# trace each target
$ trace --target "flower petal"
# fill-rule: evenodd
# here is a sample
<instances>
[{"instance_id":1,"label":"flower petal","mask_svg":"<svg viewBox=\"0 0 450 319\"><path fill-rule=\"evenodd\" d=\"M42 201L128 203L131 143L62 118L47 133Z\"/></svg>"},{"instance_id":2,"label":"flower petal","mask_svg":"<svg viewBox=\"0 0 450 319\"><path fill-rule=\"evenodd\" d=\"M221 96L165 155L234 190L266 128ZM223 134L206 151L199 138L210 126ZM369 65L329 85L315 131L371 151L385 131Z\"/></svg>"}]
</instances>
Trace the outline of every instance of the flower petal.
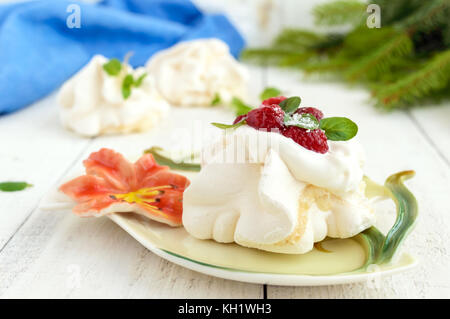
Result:
<instances>
[{"instance_id":1,"label":"flower petal","mask_svg":"<svg viewBox=\"0 0 450 319\"><path fill-rule=\"evenodd\" d=\"M174 173L168 170L160 171L153 175L147 176L144 180L140 181L140 188L146 187L150 187L167 185L176 186L174 187L183 192L185 188L190 184L189 180L185 176Z\"/></svg>"},{"instance_id":2,"label":"flower petal","mask_svg":"<svg viewBox=\"0 0 450 319\"><path fill-rule=\"evenodd\" d=\"M118 190L114 188L107 182L103 178L91 175L84 175L76 178L60 186L59 190L73 199L78 202L82 202L90 199L99 195L118 192Z\"/></svg>"},{"instance_id":3,"label":"flower petal","mask_svg":"<svg viewBox=\"0 0 450 319\"><path fill-rule=\"evenodd\" d=\"M101 211L103 210L112 204L118 202L109 196L98 196L86 201L81 203L77 205L73 208L73 213L74 213L82 217L88 217L95 216L97 217L105 215L109 213L113 213L114 212Z\"/></svg>"},{"instance_id":4,"label":"flower petal","mask_svg":"<svg viewBox=\"0 0 450 319\"><path fill-rule=\"evenodd\" d=\"M147 212L149 218L154 219L161 222L170 221L172 225L182 225L182 192L177 190L166 190L163 195L159 197L157 202L153 202L150 206L143 203L137 203L137 205Z\"/></svg>"},{"instance_id":5,"label":"flower petal","mask_svg":"<svg viewBox=\"0 0 450 319\"><path fill-rule=\"evenodd\" d=\"M136 177L138 181L142 181L146 179L147 177L151 176L160 171L164 171L169 169L169 167L165 166L160 166L154 159L152 154L144 154L134 165L135 167ZM142 182L139 183L142 184Z\"/></svg>"},{"instance_id":6,"label":"flower petal","mask_svg":"<svg viewBox=\"0 0 450 319\"><path fill-rule=\"evenodd\" d=\"M137 180L134 165L127 161L121 154L109 149L104 148L99 151L93 153L83 163L86 168L86 173L89 175L95 175L103 178L114 187L122 191L131 191L137 186Z\"/></svg>"}]
</instances>

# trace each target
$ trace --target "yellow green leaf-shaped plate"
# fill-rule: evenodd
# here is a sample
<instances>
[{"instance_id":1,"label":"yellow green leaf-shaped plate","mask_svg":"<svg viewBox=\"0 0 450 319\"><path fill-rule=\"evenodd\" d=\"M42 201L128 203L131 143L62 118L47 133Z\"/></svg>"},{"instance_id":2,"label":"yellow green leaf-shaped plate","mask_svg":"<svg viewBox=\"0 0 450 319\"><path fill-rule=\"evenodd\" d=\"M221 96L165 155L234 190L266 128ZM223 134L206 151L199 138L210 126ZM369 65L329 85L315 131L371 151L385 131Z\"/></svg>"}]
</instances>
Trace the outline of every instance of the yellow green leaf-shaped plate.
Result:
<instances>
[{"instance_id":1,"label":"yellow green leaf-shaped plate","mask_svg":"<svg viewBox=\"0 0 450 319\"><path fill-rule=\"evenodd\" d=\"M380 196L389 197L395 202L397 210L397 219L389 232L385 235L373 227L352 238L344 239L328 239L316 245L314 249L308 253L299 255L278 254L244 247L234 244L223 244L208 240L200 240L192 237L182 227L174 228L131 214L110 214L111 219L143 245L157 255L176 264L201 273L226 279L255 283L277 285L306 286L339 284L371 280L375 276L394 274L411 268L416 265L415 259L407 253L398 253L398 248L413 226L418 213L416 200L404 185L403 180L413 176L414 172L406 171L389 176L384 186L377 185L366 177L368 197Z\"/></svg>"}]
</instances>

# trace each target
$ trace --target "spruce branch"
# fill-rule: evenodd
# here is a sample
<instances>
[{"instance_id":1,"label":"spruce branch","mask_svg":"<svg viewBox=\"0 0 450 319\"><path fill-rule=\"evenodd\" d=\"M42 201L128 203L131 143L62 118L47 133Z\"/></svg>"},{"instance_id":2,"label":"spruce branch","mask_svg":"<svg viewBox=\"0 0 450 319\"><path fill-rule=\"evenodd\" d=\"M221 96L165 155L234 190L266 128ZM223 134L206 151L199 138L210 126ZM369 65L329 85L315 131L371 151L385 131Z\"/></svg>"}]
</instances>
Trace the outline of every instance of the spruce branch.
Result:
<instances>
[{"instance_id":1,"label":"spruce branch","mask_svg":"<svg viewBox=\"0 0 450 319\"><path fill-rule=\"evenodd\" d=\"M394 62L397 58L406 56L411 54L413 46L411 39L407 34L401 33L383 45L367 55L363 55L359 60L355 61L351 67L346 72L345 77L350 81L354 81L363 77L371 77L386 71Z\"/></svg>"},{"instance_id":2,"label":"spruce branch","mask_svg":"<svg viewBox=\"0 0 450 319\"><path fill-rule=\"evenodd\" d=\"M436 92L440 91L450 84L450 49L436 55L432 60L427 63L419 70L399 80L394 84L380 89L374 92L374 95L382 106L387 109L391 109L395 106L406 106L411 104Z\"/></svg>"},{"instance_id":3,"label":"spruce branch","mask_svg":"<svg viewBox=\"0 0 450 319\"><path fill-rule=\"evenodd\" d=\"M307 73L330 74L350 82L359 80L371 89L380 106L389 109L422 103L428 99L435 101L442 99L450 99L450 53L450 0L371 0L370 2L381 6L382 29L368 29L364 22L367 14L365 10L368 2L353 0L333 0L332 2L316 6L313 13L317 24L328 26L335 25L354 24L353 28L347 32L335 34L331 33L318 33L313 31L292 29L283 30L270 47L244 50L243 58L264 64L268 63L291 68L295 70L301 69Z\"/></svg>"}]
</instances>

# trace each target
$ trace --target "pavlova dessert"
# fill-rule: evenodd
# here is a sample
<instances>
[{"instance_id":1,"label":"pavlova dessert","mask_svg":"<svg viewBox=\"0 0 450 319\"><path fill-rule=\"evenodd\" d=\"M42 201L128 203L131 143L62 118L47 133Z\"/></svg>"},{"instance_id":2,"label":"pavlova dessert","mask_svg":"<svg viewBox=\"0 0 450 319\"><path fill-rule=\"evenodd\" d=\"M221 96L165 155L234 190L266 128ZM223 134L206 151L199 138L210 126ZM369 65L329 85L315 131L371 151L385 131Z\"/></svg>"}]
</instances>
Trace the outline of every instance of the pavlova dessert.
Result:
<instances>
[{"instance_id":1,"label":"pavlova dessert","mask_svg":"<svg viewBox=\"0 0 450 319\"><path fill-rule=\"evenodd\" d=\"M230 53L228 45L224 42L215 38L209 38L182 42L157 53L149 59L146 65L148 72L154 76L157 89L167 101L176 106L210 106L215 99L220 99L223 103L227 104L234 98L246 99L249 76L247 70Z\"/></svg>"},{"instance_id":2,"label":"pavlova dessert","mask_svg":"<svg viewBox=\"0 0 450 319\"><path fill-rule=\"evenodd\" d=\"M62 85L57 97L62 125L83 136L95 136L112 133L124 133L145 131L155 126L168 114L170 104L177 106L209 106L218 104L229 105L233 99L246 99L249 76L246 69L230 54L228 44L218 39L212 38L181 42L150 57L145 67L133 68L127 63L129 56L122 62L115 58L110 60L101 55L94 56L88 64Z\"/></svg>"},{"instance_id":3,"label":"pavlova dessert","mask_svg":"<svg viewBox=\"0 0 450 319\"><path fill-rule=\"evenodd\" d=\"M365 187L363 176L364 152L354 136L358 133L356 124L347 118L339 117L326 118L319 109L308 107L299 108L300 97L276 97L263 101L260 107L240 116L231 125L212 123L225 130L222 137L203 151L201 172L191 180L191 185L184 191L182 220L184 228L193 236L200 239L212 239L218 242L231 243L278 253L301 254L312 250L315 243L328 237L343 238L352 237L374 224L374 211L364 193Z\"/></svg>"},{"instance_id":4,"label":"pavlova dessert","mask_svg":"<svg viewBox=\"0 0 450 319\"><path fill-rule=\"evenodd\" d=\"M103 56L97 55L92 58L90 62L63 85L58 94L58 100L61 123L67 128L83 136L94 136L111 133L124 133L149 130L158 123L168 114L169 104L160 94L155 86L154 80L143 67L134 69L127 63L127 57L123 63L116 59L109 60Z\"/></svg>"}]
</instances>

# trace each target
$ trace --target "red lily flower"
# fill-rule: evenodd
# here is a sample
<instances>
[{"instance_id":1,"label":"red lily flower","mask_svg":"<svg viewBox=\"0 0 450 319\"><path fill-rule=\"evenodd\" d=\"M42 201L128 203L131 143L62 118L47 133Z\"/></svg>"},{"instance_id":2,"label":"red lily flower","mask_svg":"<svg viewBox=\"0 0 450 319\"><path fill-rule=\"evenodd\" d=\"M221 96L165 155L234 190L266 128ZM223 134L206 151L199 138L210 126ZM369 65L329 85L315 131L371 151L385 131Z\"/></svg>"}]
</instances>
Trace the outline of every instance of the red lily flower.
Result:
<instances>
[{"instance_id":1,"label":"red lily flower","mask_svg":"<svg viewBox=\"0 0 450 319\"><path fill-rule=\"evenodd\" d=\"M95 216L97 217L112 213L118 213L133 212L172 226L178 226L182 224L182 198L185 188L189 185L189 181L186 177L171 172L168 167L158 165L151 154L145 154L134 164L130 163L120 154L109 149L103 149L93 153L83 163L86 169L86 175L78 177L62 185L59 189L78 203L73 209L74 214L84 217Z\"/></svg>"}]
</instances>

